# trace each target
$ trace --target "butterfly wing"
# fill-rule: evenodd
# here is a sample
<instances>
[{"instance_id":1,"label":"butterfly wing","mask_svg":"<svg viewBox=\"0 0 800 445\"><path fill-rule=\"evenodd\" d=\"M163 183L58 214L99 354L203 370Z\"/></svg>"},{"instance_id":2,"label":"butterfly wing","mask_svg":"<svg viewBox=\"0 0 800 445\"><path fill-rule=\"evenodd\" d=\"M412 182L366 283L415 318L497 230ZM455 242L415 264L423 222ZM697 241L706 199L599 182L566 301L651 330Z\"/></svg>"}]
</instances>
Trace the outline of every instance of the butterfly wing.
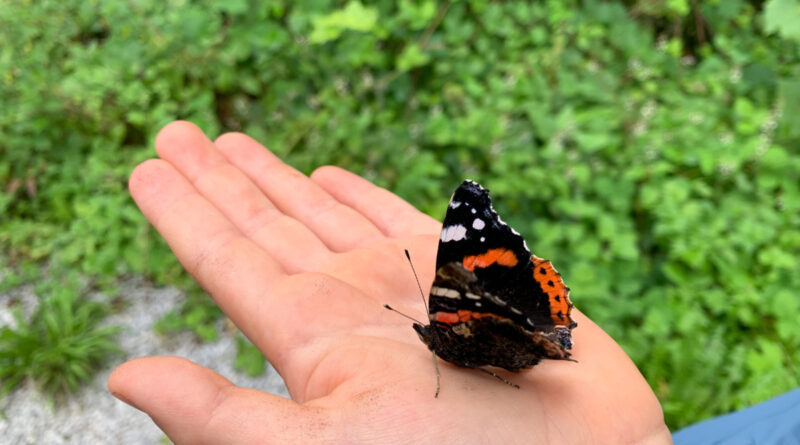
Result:
<instances>
[{"instance_id":1,"label":"butterfly wing","mask_svg":"<svg viewBox=\"0 0 800 445\"><path fill-rule=\"evenodd\" d=\"M476 182L467 179L456 190L451 199L444 219L436 261L437 275L431 291L429 308L432 320L440 313L456 313L460 310L491 314L512 320L526 331L548 333L567 349L571 346L570 330L576 326L570 315L572 305L569 299L569 291L549 261L532 256L522 236L502 220L492 206L489 192ZM440 273L445 266L456 262L474 275L477 284L490 298L456 290L451 278L446 278Z\"/></svg>"}]
</instances>

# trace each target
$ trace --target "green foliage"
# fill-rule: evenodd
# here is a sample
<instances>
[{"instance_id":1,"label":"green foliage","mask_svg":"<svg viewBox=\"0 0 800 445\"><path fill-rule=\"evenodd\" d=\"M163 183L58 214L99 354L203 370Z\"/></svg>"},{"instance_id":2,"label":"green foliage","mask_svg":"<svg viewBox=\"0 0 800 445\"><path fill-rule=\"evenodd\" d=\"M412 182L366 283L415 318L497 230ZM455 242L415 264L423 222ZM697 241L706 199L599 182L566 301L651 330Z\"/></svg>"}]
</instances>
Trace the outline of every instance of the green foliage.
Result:
<instances>
[{"instance_id":1,"label":"green foliage","mask_svg":"<svg viewBox=\"0 0 800 445\"><path fill-rule=\"evenodd\" d=\"M222 315L221 310L200 287L195 284L186 286L186 299L180 307L172 310L158 321L155 326L156 331L162 334L167 334L187 330L192 332L195 336L204 341L213 341L217 339L218 335L215 325Z\"/></svg>"},{"instance_id":2,"label":"green foliage","mask_svg":"<svg viewBox=\"0 0 800 445\"><path fill-rule=\"evenodd\" d=\"M245 338L241 337L236 337L237 350L237 354L234 365L235 369L245 373L251 377L255 377L263 375L266 370L266 360L259 350Z\"/></svg>"},{"instance_id":3,"label":"green foliage","mask_svg":"<svg viewBox=\"0 0 800 445\"><path fill-rule=\"evenodd\" d=\"M359 1L351 1L341 10L336 10L328 14L316 17L312 20L313 28L309 37L310 42L319 44L338 39L344 32L349 30L367 32L374 29L376 22L377 14L374 8L365 8Z\"/></svg>"},{"instance_id":4,"label":"green foliage","mask_svg":"<svg viewBox=\"0 0 800 445\"><path fill-rule=\"evenodd\" d=\"M159 283L185 283L186 276L125 195L125 178L135 163L150 156L154 133L170 119L191 119L212 135L229 130L245 131L305 172L327 163L344 166L394 191L432 215L441 217L450 192L465 176L477 179L493 191L500 211L522 231L537 254L552 259L573 289L574 302L619 341L640 367L662 401L669 425L675 427L760 401L798 385L800 338L792 323L800 317L798 259L800 248L800 67L795 0L744 1L631 0L619 1L388 1L275 0L268 2L222 0L109 2L15 0L0 8L0 207L0 245L13 266L48 260L53 267L75 268L103 283L125 273L144 273ZM192 299L167 325L189 327L202 336L213 318L206 299Z\"/></svg>"},{"instance_id":5,"label":"green foliage","mask_svg":"<svg viewBox=\"0 0 800 445\"><path fill-rule=\"evenodd\" d=\"M73 276L63 280L55 280L41 284L37 293L43 296L38 307L27 321L18 307L15 313L17 328L7 326L0 328L0 379L3 393L10 391L26 378L31 378L49 394L59 396L75 391L83 384L89 381L98 368L110 357L120 351L113 339L119 331L119 327L100 324L108 312L108 305L88 300L81 295L82 287Z\"/></svg>"},{"instance_id":6,"label":"green foliage","mask_svg":"<svg viewBox=\"0 0 800 445\"><path fill-rule=\"evenodd\" d=\"M796 0L769 0L766 4L763 19L766 32L777 32L781 37L800 41L800 1Z\"/></svg>"}]
</instances>

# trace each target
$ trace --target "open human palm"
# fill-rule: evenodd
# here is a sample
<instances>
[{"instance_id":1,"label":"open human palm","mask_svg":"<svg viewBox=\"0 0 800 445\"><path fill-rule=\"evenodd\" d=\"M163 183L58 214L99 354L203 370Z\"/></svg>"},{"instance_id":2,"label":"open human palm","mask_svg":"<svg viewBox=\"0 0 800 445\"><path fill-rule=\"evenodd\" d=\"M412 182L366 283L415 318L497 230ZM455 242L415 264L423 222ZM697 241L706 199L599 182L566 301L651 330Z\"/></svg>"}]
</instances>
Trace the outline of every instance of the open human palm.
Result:
<instances>
[{"instance_id":1,"label":"open human palm","mask_svg":"<svg viewBox=\"0 0 800 445\"><path fill-rule=\"evenodd\" d=\"M112 394L147 413L176 444L342 443L503 444L671 443L658 401L632 362L612 339L577 310L572 313L579 326L573 333L575 362L547 361L520 373L498 372L521 387L512 388L481 372L440 362L442 385L440 396L434 399L435 379L431 356L406 319L383 308L386 303L421 320L428 319L403 249L409 249L424 289L432 282L440 224L389 192L337 167L323 167L308 177L289 166L252 139L240 133L225 134L212 142L195 125L176 121L163 129L155 141L159 158L143 162L131 175L130 190L141 210L169 244L180 261L249 339L263 352L285 380L292 399L235 386L221 375L179 357L149 357L130 361L115 369L108 382Z\"/></svg>"}]
</instances>

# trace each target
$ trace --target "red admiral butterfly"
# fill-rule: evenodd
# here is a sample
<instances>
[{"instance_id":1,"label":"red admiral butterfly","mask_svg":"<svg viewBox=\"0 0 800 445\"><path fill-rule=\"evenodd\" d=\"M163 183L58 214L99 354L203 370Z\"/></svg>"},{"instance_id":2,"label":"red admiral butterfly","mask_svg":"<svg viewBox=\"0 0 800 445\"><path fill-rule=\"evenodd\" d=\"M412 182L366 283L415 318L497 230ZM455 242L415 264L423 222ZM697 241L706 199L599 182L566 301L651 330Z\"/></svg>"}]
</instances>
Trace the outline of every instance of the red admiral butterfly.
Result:
<instances>
[{"instance_id":1,"label":"red admiral butterfly","mask_svg":"<svg viewBox=\"0 0 800 445\"><path fill-rule=\"evenodd\" d=\"M531 254L522 236L504 222L492 207L489 192L476 182L467 179L454 192L445 215L436 260L436 276L429 294L429 325L415 323L413 327L421 339L436 356L456 365L481 370L513 386L517 386L483 367L492 366L515 372L534 366L542 359L571 360L568 350L572 348L571 332L577 325L570 316L572 306L568 288L550 262ZM437 396L439 390L437 369Z\"/></svg>"}]
</instances>

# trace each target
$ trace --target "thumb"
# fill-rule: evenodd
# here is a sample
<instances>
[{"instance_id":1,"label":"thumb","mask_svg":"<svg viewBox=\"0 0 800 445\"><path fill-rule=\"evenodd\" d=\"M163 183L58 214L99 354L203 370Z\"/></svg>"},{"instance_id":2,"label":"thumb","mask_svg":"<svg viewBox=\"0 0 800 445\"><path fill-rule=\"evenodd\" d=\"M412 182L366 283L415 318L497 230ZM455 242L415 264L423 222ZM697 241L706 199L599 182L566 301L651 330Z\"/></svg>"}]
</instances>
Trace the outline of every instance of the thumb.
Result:
<instances>
[{"instance_id":1,"label":"thumb","mask_svg":"<svg viewBox=\"0 0 800 445\"><path fill-rule=\"evenodd\" d=\"M333 441L329 411L318 408L305 407L288 399L259 391L238 387L216 372L185 359L176 357L148 357L128 361L115 369L108 380L108 389L114 396L148 414L175 444L188 444L313 443Z\"/></svg>"}]
</instances>

